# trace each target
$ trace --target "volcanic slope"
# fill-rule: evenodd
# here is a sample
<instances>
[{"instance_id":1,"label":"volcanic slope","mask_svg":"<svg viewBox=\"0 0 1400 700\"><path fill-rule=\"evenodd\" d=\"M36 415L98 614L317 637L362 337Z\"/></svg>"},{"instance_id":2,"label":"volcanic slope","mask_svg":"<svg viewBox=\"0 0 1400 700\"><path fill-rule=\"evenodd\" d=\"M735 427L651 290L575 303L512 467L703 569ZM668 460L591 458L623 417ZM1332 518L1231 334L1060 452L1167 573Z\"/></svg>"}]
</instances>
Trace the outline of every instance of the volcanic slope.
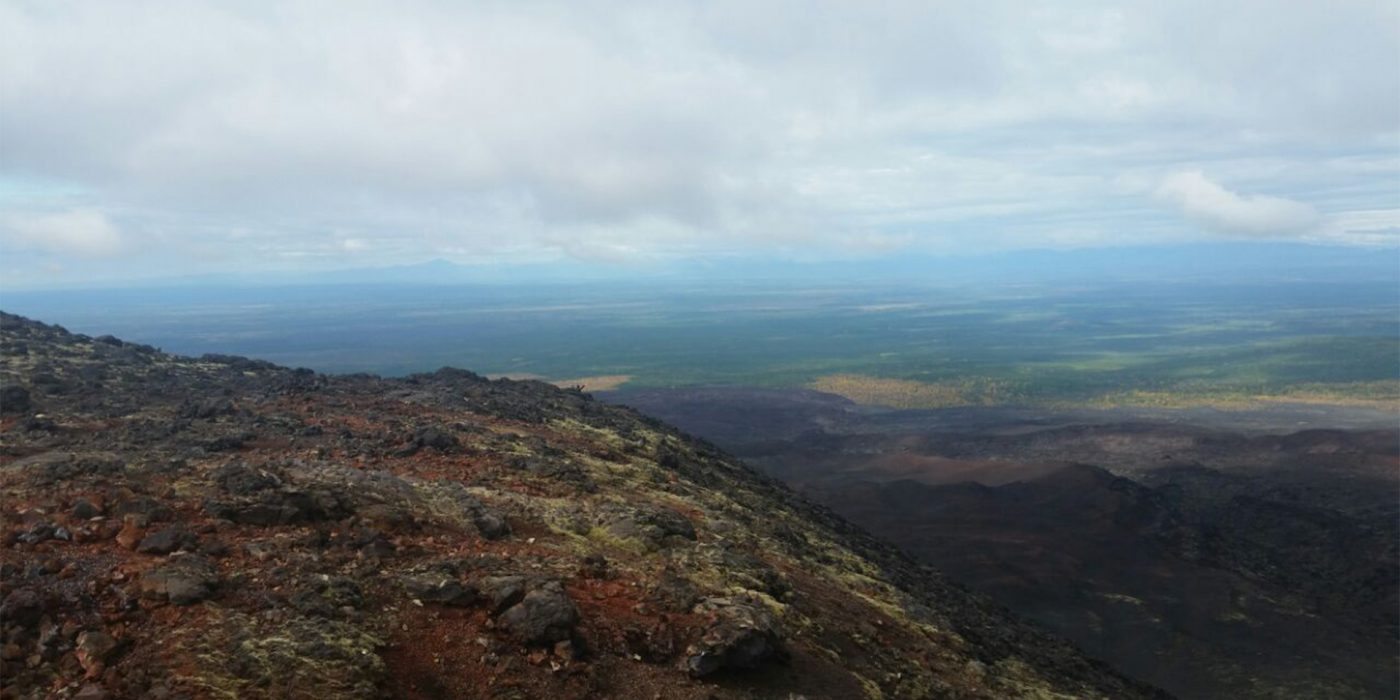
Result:
<instances>
[{"instance_id":1,"label":"volcanic slope","mask_svg":"<svg viewBox=\"0 0 1400 700\"><path fill-rule=\"evenodd\" d=\"M854 698L1162 697L945 580L709 446L632 411L534 381L493 381L453 368L402 379L322 375L232 356L179 357L107 336L94 338L4 314L0 480L3 586L3 697L141 697Z\"/></svg>"}]
</instances>

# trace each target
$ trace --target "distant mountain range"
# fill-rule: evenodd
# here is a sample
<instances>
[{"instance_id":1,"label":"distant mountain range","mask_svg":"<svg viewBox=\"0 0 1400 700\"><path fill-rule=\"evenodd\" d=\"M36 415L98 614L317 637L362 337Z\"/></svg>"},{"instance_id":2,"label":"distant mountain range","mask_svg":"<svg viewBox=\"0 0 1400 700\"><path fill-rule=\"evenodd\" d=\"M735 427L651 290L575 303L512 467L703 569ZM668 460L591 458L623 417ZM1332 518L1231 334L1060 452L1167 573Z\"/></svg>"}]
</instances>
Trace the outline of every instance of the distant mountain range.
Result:
<instances>
[{"instance_id":1,"label":"distant mountain range","mask_svg":"<svg viewBox=\"0 0 1400 700\"><path fill-rule=\"evenodd\" d=\"M322 285L425 285L563 283L585 282L630 285L689 283L761 284L784 283L880 283L910 285L964 285L1001 287L1031 284L1069 284L1075 286L1136 281L1166 283L1197 280L1242 282L1293 279L1346 282L1400 282L1400 248L1377 249L1286 243L1209 243L1058 250L1030 250L988 254L938 255L914 253L887 257L802 261L774 257L722 256L676 261L661 260L626 264L587 263L567 260L535 264L462 264L439 258L412 264L285 272L211 274L91 282L85 288Z\"/></svg>"}]
</instances>

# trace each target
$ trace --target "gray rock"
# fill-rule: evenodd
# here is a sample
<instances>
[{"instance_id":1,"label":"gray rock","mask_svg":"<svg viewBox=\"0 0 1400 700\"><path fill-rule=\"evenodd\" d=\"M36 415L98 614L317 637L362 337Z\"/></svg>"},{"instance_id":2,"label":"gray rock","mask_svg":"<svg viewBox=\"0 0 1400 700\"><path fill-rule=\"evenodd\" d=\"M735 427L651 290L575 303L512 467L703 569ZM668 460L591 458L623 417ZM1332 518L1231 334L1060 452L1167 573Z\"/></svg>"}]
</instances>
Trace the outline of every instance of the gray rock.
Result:
<instances>
[{"instance_id":1,"label":"gray rock","mask_svg":"<svg viewBox=\"0 0 1400 700\"><path fill-rule=\"evenodd\" d=\"M119 502L112 509L113 514L118 517L129 515L138 515L144 517L149 522L167 521L173 517L170 509L155 499L148 496L136 496Z\"/></svg>"},{"instance_id":2,"label":"gray rock","mask_svg":"<svg viewBox=\"0 0 1400 700\"><path fill-rule=\"evenodd\" d=\"M464 585L456 579L444 576L422 575L403 578L403 585L409 596L423 603L463 607L475 603L479 597L476 589Z\"/></svg>"},{"instance_id":3,"label":"gray rock","mask_svg":"<svg viewBox=\"0 0 1400 700\"><path fill-rule=\"evenodd\" d=\"M244 464L235 462L219 468L214 474L214 478L225 491L235 495L249 495L278 487L282 483L275 475L269 472L251 468Z\"/></svg>"},{"instance_id":4,"label":"gray rock","mask_svg":"<svg viewBox=\"0 0 1400 700\"><path fill-rule=\"evenodd\" d=\"M45 598L35 590L28 588L17 588L6 595L0 605L0 619L4 620L6 625L16 624L23 628L32 628L37 625L47 606Z\"/></svg>"},{"instance_id":5,"label":"gray rock","mask_svg":"<svg viewBox=\"0 0 1400 700\"><path fill-rule=\"evenodd\" d=\"M693 677L704 677L723 670L736 669L754 669L770 662L785 660L787 656L773 618L759 603L738 602L725 599L709 599L699 607L715 613L714 622L699 641L689 647L682 661L682 667Z\"/></svg>"},{"instance_id":6,"label":"gray rock","mask_svg":"<svg viewBox=\"0 0 1400 700\"><path fill-rule=\"evenodd\" d=\"M75 518L86 520L101 515L101 511L89 500L81 498L75 501L70 514Z\"/></svg>"},{"instance_id":7,"label":"gray rock","mask_svg":"<svg viewBox=\"0 0 1400 700\"><path fill-rule=\"evenodd\" d=\"M459 446L456 438L445 430L437 427L423 427L416 431L411 441L413 449L431 448L440 452L452 452Z\"/></svg>"},{"instance_id":8,"label":"gray rock","mask_svg":"<svg viewBox=\"0 0 1400 700\"><path fill-rule=\"evenodd\" d=\"M694 526L686 516L673 509L661 506L646 506L616 513L607 518L607 531L620 538L639 540L653 547L660 548L678 540L696 541L697 536Z\"/></svg>"},{"instance_id":9,"label":"gray rock","mask_svg":"<svg viewBox=\"0 0 1400 700\"><path fill-rule=\"evenodd\" d=\"M349 516L352 511L340 497L326 490L307 490L282 489L258 492L253 500L210 500L205 503L205 508L211 515L242 524L269 526L340 519Z\"/></svg>"},{"instance_id":10,"label":"gray rock","mask_svg":"<svg viewBox=\"0 0 1400 700\"><path fill-rule=\"evenodd\" d=\"M597 491L597 485L581 466L561 456L538 457L534 456L514 458L510 463L514 468L523 470L535 476L575 487L583 491L591 493Z\"/></svg>"},{"instance_id":11,"label":"gray rock","mask_svg":"<svg viewBox=\"0 0 1400 700\"><path fill-rule=\"evenodd\" d=\"M205 599L213 595L218 583L218 578L213 568L203 558L191 555L178 558L175 562L147 572L140 581L140 592L145 597L153 599L164 599L176 605L189 605Z\"/></svg>"},{"instance_id":12,"label":"gray rock","mask_svg":"<svg viewBox=\"0 0 1400 700\"><path fill-rule=\"evenodd\" d=\"M235 410L233 403L228 398L216 397L193 402L187 402L181 408L178 415L182 418L208 420L221 416L234 414Z\"/></svg>"},{"instance_id":13,"label":"gray rock","mask_svg":"<svg viewBox=\"0 0 1400 700\"><path fill-rule=\"evenodd\" d=\"M691 582L676 572L673 568L667 567L662 573L657 582L649 589L647 600L660 606L666 610L679 613L689 612L701 598L697 587Z\"/></svg>"},{"instance_id":14,"label":"gray rock","mask_svg":"<svg viewBox=\"0 0 1400 700\"><path fill-rule=\"evenodd\" d=\"M316 579L292 596L289 601L294 608L305 614L328 618L340 616L346 612L360 609L364 604L363 595L360 587L354 580L343 577L327 577Z\"/></svg>"},{"instance_id":15,"label":"gray rock","mask_svg":"<svg viewBox=\"0 0 1400 700\"><path fill-rule=\"evenodd\" d=\"M492 615L497 615L520 602L526 594L526 582L523 576L496 576L483 578L476 583L476 588L480 593L490 604L490 611Z\"/></svg>"},{"instance_id":16,"label":"gray rock","mask_svg":"<svg viewBox=\"0 0 1400 700\"><path fill-rule=\"evenodd\" d=\"M484 539L491 540L501 539L511 534L511 528L504 518L494 511L483 507L473 515L473 522L478 531Z\"/></svg>"},{"instance_id":17,"label":"gray rock","mask_svg":"<svg viewBox=\"0 0 1400 700\"><path fill-rule=\"evenodd\" d=\"M74 700L106 700L112 696L100 685L93 683L89 683L81 687L77 693L73 696Z\"/></svg>"},{"instance_id":18,"label":"gray rock","mask_svg":"<svg viewBox=\"0 0 1400 700\"><path fill-rule=\"evenodd\" d=\"M176 526L166 528L146 536L136 545L136 551L140 553L164 555L184 549L191 549L196 546L198 541L197 537L180 527Z\"/></svg>"},{"instance_id":19,"label":"gray rock","mask_svg":"<svg viewBox=\"0 0 1400 700\"><path fill-rule=\"evenodd\" d=\"M117 650L120 642L104 632L98 631L86 631L78 635L76 642L76 656L83 667L92 677L99 673L111 659Z\"/></svg>"},{"instance_id":20,"label":"gray rock","mask_svg":"<svg viewBox=\"0 0 1400 700\"><path fill-rule=\"evenodd\" d=\"M501 614L496 622L513 636L526 644L550 644L570 639L579 618L577 609L559 582L550 582L527 593L521 601Z\"/></svg>"}]
</instances>

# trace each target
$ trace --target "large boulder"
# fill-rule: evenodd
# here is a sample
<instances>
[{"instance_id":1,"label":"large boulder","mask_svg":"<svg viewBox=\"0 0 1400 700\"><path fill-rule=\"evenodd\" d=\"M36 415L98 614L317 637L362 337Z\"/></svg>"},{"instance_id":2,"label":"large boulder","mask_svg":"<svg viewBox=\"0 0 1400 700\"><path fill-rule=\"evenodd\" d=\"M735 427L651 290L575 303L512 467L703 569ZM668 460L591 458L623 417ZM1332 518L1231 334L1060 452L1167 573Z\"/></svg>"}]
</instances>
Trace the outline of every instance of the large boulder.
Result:
<instances>
[{"instance_id":1,"label":"large boulder","mask_svg":"<svg viewBox=\"0 0 1400 700\"><path fill-rule=\"evenodd\" d=\"M701 603L696 609L712 614L712 622L700 640L688 648L682 662L682 667L693 677L707 676L723 670L736 669L754 669L771 662L786 660L787 656L773 616L757 602L712 598Z\"/></svg>"},{"instance_id":2,"label":"large boulder","mask_svg":"<svg viewBox=\"0 0 1400 700\"><path fill-rule=\"evenodd\" d=\"M579 619L578 610L559 582L552 580L526 593L521 601L508 609L497 618L497 624L521 642L534 645L549 644L569 640Z\"/></svg>"}]
</instances>

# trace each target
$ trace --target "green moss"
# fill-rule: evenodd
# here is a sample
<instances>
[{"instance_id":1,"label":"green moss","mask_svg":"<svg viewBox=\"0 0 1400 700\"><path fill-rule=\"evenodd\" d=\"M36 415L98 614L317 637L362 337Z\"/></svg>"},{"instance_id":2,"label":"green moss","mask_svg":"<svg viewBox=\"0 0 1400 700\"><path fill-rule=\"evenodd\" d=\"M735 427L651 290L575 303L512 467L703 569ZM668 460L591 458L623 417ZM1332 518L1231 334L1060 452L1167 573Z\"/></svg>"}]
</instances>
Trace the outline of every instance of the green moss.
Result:
<instances>
[{"instance_id":1,"label":"green moss","mask_svg":"<svg viewBox=\"0 0 1400 700\"><path fill-rule=\"evenodd\" d=\"M1096 693L1084 693L1070 694L1057 691L1024 662L1014 658L1005 658L998 661L992 666L989 679L996 690L1008 697L1025 698L1029 700L1084 700L1104 698Z\"/></svg>"},{"instance_id":2,"label":"green moss","mask_svg":"<svg viewBox=\"0 0 1400 700\"><path fill-rule=\"evenodd\" d=\"M861 685L863 694L867 700L882 700L885 696L878 684L871 680L853 672L854 676Z\"/></svg>"},{"instance_id":3,"label":"green moss","mask_svg":"<svg viewBox=\"0 0 1400 700\"><path fill-rule=\"evenodd\" d=\"M635 539L620 537L608 529L600 526L594 526L588 530L586 537L589 541L606 548L623 551L638 556L646 555L649 551L645 543Z\"/></svg>"},{"instance_id":4,"label":"green moss","mask_svg":"<svg viewBox=\"0 0 1400 700\"><path fill-rule=\"evenodd\" d=\"M211 627L186 640L200 662L187 680L213 697L377 698L386 667L376 651L383 643L375 636L349 623L313 617L295 616L276 622L237 612L220 611Z\"/></svg>"}]
</instances>

